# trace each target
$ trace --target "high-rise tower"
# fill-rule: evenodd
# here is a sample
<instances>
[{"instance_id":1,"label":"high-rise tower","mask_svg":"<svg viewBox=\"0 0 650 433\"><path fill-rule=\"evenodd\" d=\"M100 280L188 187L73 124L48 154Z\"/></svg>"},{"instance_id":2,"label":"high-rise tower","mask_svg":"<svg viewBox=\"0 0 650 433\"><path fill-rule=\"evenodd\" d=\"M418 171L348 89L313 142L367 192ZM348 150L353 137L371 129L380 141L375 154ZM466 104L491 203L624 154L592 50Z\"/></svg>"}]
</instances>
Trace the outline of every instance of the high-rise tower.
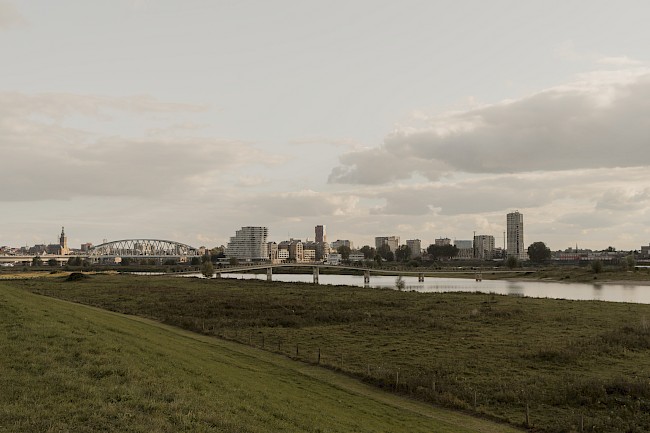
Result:
<instances>
[{"instance_id":1,"label":"high-rise tower","mask_svg":"<svg viewBox=\"0 0 650 433\"><path fill-rule=\"evenodd\" d=\"M507 253L508 257L513 256L520 260L528 260L527 252L524 245L524 234L523 215L517 211L507 214Z\"/></svg>"},{"instance_id":2,"label":"high-rise tower","mask_svg":"<svg viewBox=\"0 0 650 433\"><path fill-rule=\"evenodd\" d=\"M326 238L326 226L324 225L317 225L315 228L315 242L318 243L323 243L327 241Z\"/></svg>"}]
</instances>

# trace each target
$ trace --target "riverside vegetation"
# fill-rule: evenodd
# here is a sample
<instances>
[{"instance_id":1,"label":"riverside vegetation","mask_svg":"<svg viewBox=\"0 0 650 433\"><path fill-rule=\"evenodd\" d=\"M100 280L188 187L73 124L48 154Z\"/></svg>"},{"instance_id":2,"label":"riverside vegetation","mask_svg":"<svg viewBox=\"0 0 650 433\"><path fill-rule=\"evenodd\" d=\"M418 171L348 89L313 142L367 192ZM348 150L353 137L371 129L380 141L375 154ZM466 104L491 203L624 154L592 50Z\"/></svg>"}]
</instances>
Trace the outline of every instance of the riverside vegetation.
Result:
<instances>
[{"instance_id":1,"label":"riverside vegetation","mask_svg":"<svg viewBox=\"0 0 650 433\"><path fill-rule=\"evenodd\" d=\"M387 394L343 375L239 344L193 333L153 321L35 295L0 281L0 367L0 432L22 433L43 432L193 432L379 432L502 433L515 431L502 425Z\"/></svg>"},{"instance_id":2,"label":"riverside vegetation","mask_svg":"<svg viewBox=\"0 0 650 433\"><path fill-rule=\"evenodd\" d=\"M440 405L544 432L650 432L650 305L526 298L474 293L422 293L277 282L112 275L71 282L55 278L5 282L38 293L158 320L166 324L235 341L341 371L382 388Z\"/></svg>"}]
</instances>

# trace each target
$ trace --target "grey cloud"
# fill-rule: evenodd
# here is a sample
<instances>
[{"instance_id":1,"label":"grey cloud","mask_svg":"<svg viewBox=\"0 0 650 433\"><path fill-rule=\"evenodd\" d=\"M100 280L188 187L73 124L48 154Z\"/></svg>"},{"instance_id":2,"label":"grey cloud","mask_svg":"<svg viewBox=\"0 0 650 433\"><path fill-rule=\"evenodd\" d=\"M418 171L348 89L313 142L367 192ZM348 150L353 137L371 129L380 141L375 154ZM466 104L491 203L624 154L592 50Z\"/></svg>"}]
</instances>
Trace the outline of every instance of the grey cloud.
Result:
<instances>
[{"instance_id":1,"label":"grey cloud","mask_svg":"<svg viewBox=\"0 0 650 433\"><path fill-rule=\"evenodd\" d=\"M650 113L650 74L645 73L632 78L626 76L618 82L602 81L554 88L522 99L488 106L435 119L430 127L413 131L401 131L388 136L381 147L344 154L340 159L341 165L333 169L328 180L332 183L379 184L407 178L418 172L433 180L452 170L468 173L518 173L536 171L569 170L583 168L622 167L644 166L650 164L650 154L647 150L650 125L646 120Z\"/></svg>"},{"instance_id":2,"label":"grey cloud","mask_svg":"<svg viewBox=\"0 0 650 433\"><path fill-rule=\"evenodd\" d=\"M177 134L136 137L109 136L75 129L47 119L59 115L63 116L74 113L91 114L106 107L117 110L117 114L144 112L152 112L192 110L197 107L184 104L167 104L148 97L100 98L70 95L40 95L33 97L15 93L11 94L0 94L0 169L4 183L0 193L0 201L24 201L54 199L59 200L82 196L100 196L163 197L175 192L196 193L192 187L216 182L230 172L246 164L273 159L246 142Z\"/></svg>"}]
</instances>

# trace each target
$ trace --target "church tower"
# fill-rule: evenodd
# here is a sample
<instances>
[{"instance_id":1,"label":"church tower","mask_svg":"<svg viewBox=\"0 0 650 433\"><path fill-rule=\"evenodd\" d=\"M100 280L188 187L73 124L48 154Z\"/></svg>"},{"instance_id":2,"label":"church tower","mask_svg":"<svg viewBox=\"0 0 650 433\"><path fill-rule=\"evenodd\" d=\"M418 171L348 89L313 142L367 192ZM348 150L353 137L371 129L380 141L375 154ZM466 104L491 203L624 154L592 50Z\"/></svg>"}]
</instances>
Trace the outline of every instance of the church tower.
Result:
<instances>
[{"instance_id":1,"label":"church tower","mask_svg":"<svg viewBox=\"0 0 650 433\"><path fill-rule=\"evenodd\" d=\"M60 237L60 244L59 242L60 248L60 253L61 255L65 255L69 254L69 250L67 244L67 237L65 236L64 227L62 227L62 229Z\"/></svg>"}]
</instances>

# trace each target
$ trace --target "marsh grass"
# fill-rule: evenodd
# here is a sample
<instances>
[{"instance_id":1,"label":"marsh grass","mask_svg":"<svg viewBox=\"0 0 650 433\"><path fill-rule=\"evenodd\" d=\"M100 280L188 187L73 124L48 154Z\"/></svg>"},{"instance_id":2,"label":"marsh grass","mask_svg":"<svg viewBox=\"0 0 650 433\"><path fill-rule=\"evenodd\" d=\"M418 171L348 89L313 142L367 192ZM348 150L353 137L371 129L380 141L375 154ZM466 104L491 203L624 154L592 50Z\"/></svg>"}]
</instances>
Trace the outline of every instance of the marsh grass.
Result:
<instances>
[{"instance_id":1,"label":"marsh grass","mask_svg":"<svg viewBox=\"0 0 650 433\"><path fill-rule=\"evenodd\" d=\"M528 406L529 422L537 431L558 432L579 431L581 423L586 431L628 432L650 431L650 336L648 321L650 305L526 298L476 293L419 293L388 290L324 286L296 283L269 283L251 280L208 280L161 277L101 276L70 283L55 279L12 282L34 292L155 319L171 325L276 352L307 363L316 364L354 376L383 389L441 405L523 426Z\"/></svg>"}]
</instances>

